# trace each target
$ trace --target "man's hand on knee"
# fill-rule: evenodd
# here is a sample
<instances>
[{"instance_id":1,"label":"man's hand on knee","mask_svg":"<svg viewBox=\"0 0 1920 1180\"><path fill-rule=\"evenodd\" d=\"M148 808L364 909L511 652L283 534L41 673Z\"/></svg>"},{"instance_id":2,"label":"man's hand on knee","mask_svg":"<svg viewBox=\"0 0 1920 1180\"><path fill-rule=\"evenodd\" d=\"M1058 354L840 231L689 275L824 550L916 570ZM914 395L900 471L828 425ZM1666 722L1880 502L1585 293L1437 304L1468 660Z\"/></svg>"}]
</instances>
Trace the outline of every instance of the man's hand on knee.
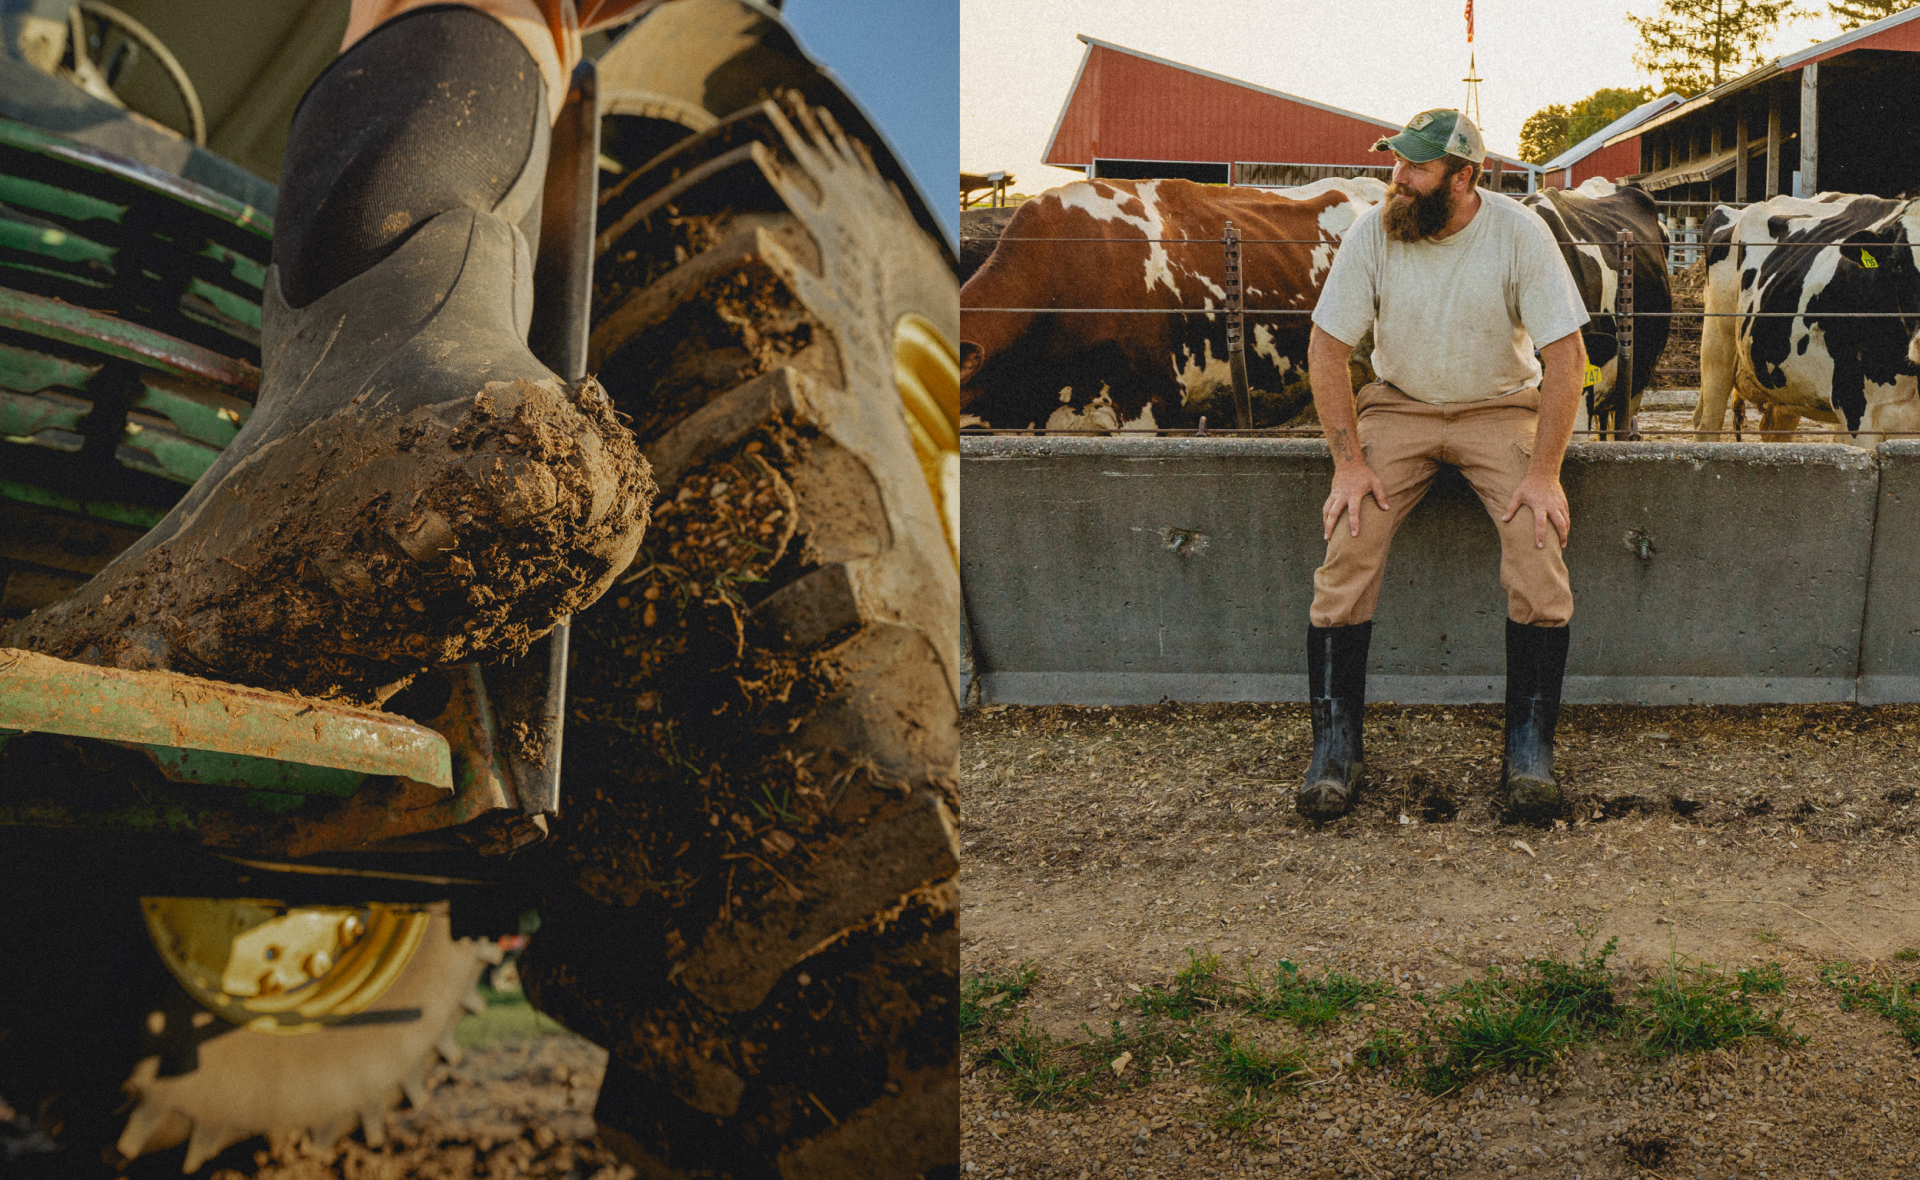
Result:
<instances>
[{"instance_id":1,"label":"man's hand on knee","mask_svg":"<svg viewBox=\"0 0 1920 1180\"><path fill-rule=\"evenodd\" d=\"M1352 536L1358 537L1360 529L1360 513L1363 500L1370 494L1382 510L1389 508L1385 488L1378 476L1362 458L1336 466L1331 492L1323 508L1323 539L1328 541L1343 512L1347 515Z\"/></svg>"},{"instance_id":2,"label":"man's hand on knee","mask_svg":"<svg viewBox=\"0 0 1920 1180\"><path fill-rule=\"evenodd\" d=\"M1570 528L1570 520L1568 500L1557 476L1530 471L1514 490L1502 519L1503 523L1512 521L1522 506L1532 509L1537 547L1545 547L1547 523L1551 522L1562 548L1567 544Z\"/></svg>"}]
</instances>

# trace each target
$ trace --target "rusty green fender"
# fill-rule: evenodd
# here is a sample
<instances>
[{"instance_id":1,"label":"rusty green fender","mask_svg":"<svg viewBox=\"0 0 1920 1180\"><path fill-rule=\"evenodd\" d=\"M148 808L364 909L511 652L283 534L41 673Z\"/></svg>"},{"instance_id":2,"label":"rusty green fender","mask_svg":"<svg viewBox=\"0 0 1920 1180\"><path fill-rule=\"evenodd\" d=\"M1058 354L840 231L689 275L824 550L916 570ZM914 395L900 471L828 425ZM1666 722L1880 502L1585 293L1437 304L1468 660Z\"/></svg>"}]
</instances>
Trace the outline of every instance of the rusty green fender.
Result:
<instances>
[{"instance_id":1,"label":"rusty green fender","mask_svg":"<svg viewBox=\"0 0 1920 1180\"><path fill-rule=\"evenodd\" d=\"M0 649L0 734L42 732L97 739L139 748L150 754L170 779L297 795L351 796L369 776L391 776L450 791L454 785L450 747L439 733L394 715L170 673L93 667L17 649Z\"/></svg>"}]
</instances>

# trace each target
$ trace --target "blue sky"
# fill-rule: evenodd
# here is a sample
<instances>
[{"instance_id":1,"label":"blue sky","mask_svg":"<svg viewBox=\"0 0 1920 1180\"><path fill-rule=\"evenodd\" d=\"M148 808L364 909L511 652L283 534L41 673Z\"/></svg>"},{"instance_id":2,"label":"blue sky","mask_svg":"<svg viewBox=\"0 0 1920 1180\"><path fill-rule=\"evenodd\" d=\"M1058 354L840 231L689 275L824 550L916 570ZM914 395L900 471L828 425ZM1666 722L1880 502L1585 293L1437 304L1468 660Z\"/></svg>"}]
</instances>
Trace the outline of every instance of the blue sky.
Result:
<instances>
[{"instance_id":1,"label":"blue sky","mask_svg":"<svg viewBox=\"0 0 1920 1180\"><path fill-rule=\"evenodd\" d=\"M788 0L782 10L787 22L816 60L827 66L858 99L911 173L954 239L958 233L959 113L959 0Z\"/></svg>"}]
</instances>

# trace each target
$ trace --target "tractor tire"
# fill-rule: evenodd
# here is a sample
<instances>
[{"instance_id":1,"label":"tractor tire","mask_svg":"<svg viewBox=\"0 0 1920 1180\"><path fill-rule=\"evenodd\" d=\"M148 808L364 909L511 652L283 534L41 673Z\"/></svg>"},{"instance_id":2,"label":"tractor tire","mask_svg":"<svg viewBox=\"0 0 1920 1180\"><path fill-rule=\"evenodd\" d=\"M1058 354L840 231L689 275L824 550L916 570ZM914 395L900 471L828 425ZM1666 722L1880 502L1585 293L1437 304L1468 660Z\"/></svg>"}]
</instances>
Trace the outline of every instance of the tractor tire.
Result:
<instances>
[{"instance_id":1,"label":"tractor tire","mask_svg":"<svg viewBox=\"0 0 1920 1180\"><path fill-rule=\"evenodd\" d=\"M958 1174L958 947L954 905L959 606L955 515L957 282L942 248L831 114L789 93L726 117L604 189L589 360L652 463L661 497L639 555L605 598L574 620L561 811L543 857L542 926L520 967L534 1005L611 1053L595 1116L606 1141L645 1177L950 1177Z\"/></svg>"},{"instance_id":2,"label":"tractor tire","mask_svg":"<svg viewBox=\"0 0 1920 1180\"><path fill-rule=\"evenodd\" d=\"M80 1180L91 1177L179 1175L230 1162L219 1153L254 1136L303 1135L327 1146L360 1127L370 1147L384 1142L384 1115L405 1097L418 1107L427 1103L427 1073L442 1060L458 1062L453 1026L480 1002L475 985L486 964L500 959L497 943L452 938L445 908L432 912L405 965L371 1005L356 1015L300 1032L268 1032L229 1023L206 1009L165 969L140 919L138 898L120 895L29 915L8 936L17 972L10 971L0 1017L0 1095L32 1129L29 1147L8 1161L9 1175Z\"/></svg>"}]
</instances>

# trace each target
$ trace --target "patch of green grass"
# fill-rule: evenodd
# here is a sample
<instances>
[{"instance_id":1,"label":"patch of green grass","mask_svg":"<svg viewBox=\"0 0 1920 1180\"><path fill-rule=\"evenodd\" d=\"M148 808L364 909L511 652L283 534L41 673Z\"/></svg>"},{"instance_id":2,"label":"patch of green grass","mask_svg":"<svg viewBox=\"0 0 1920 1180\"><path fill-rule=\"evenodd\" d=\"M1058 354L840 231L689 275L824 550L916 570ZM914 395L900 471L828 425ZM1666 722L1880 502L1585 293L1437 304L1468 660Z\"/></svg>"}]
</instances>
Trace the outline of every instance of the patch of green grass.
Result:
<instances>
[{"instance_id":1,"label":"patch of green grass","mask_svg":"<svg viewBox=\"0 0 1920 1180\"><path fill-rule=\"evenodd\" d=\"M1111 1063L1125 1054L1131 1054L1128 1071L1115 1077L1122 1086L1130 1085L1133 1079L1150 1079L1156 1071L1156 1063L1163 1060L1176 1063L1188 1060L1194 1055L1193 1034L1189 1029L1165 1026L1157 1015L1149 1014L1132 1030L1125 1028L1119 1020L1111 1020L1108 1033L1098 1034L1084 1023L1080 1026L1089 1039L1075 1046L1079 1055L1093 1070L1111 1072Z\"/></svg>"},{"instance_id":2,"label":"patch of green grass","mask_svg":"<svg viewBox=\"0 0 1920 1180\"><path fill-rule=\"evenodd\" d=\"M1163 1016L1178 1020L1190 1020L1201 1013L1219 1008L1227 991L1221 978L1221 963L1218 954L1197 955L1189 949L1189 964L1175 975L1171 989L1149 986L1127 1002L1144 1016Z\"/></svg>"},{"instance_id":3,"label":"patch of green grass","mask_svg":"<svg viewBox=\"0 0 1920 1180\"><path fill-rule=\"evenodd\" d=\"M1735 973L1739 989L1750 994L1782 994L1785 990L1786 981L1783 968L1778 962L1770 962L1761 967L1737 969Z\"/></svg>"},{"instance_id":4,"label":"patch of green grass","mask_svg":"<svg viewBox=\"0 0 1920 1180\"><path fill-rule=\"evenodd\" d=\"M996 1025L1028 996L1039 974L1038 968L1030 961L1024 961L1008 975L998 976L984 970L962 980L959 1025L962 1036L976 1035Z\"/></svg>"},{"instance_id":5,"label":"patch of green grass","mask_svg":"<svg viewBox=\"0 0 1920 1180\"><path fill-rule=\"evenodd\" d=\"M1536 1069L1558 1059L1593 1034L1616 1030L1623 1022L1623 1013L1613 994L1612 970L1607 963L1618 947L1612 938L1595 954L1591 949L1592 929L1580 930L1589 943L1574 962L1545 958L1530 959L1512 974L1490 967L1484 977L1444 991L1438 1002L1459 1006L1453 1011L1428 1010L1409 1054L1420 1063L1414 1072L1417 1085L1431 1094L1451 1093L1481 1073Z\"/></svg>"},{"instance_id":6,"label":"patch of green grass","mask_svg":"<svg viewBox=\"0 0 1920 1180\"><path fill-rule=\"evenodd\" d=\"M1020 1102L1045 1108L1073 1105L1090 1086L1090 1079L1071 1077L1065 1065L1055 1060L1057 1048L1050 1035L1023 1020L1021 1026L1003 1041L981 1055L979 1060L1000 1070L1010 1095Z\"/></svg>"},{"instance_id":7,"label":"patch of green grass","mask_svg":"<svg viewBox=\"0 0 1920 1180\"><path fill-rule=\"evenodd\" d=\"M1583 1031L1567 1012L1541 1004L1520 1002L1491 988L1479 991L1458 1013L1433 1017L1423 1027L1415 1047L1424 1064L1416 1073L1418 1084L1429 1093L1439 1095L1455 1090L1481 1073L1534 1068L1558 1059L1583 1039Z\"/></svg>"},{"instance_id":8,"label":"patch of green grass","mask_svg":"<svg viewBox=\"0 0 1920 1180\"><path fill-rule=\"evenodd\" d=\"M1843 1009L1862 1007L1873 1011L1892 1022L1910 1046L1920 1048L1920 1005L1914 1002L1920 996L1920 984L1895 980L1883 984L1866 982L1845 963L1824 966L1820 973L1820 980L1840 993L1840 1002Z\"/></svg>"},{"instance_id":9,"label":"patch of green grass","mask_svg":"<svg viewBox=\"0 0 1920 1180\"><path fill-rule=\"evenodd\" d=\"M1290 1092L1312 1077L1304 1057L1298 1050L1268 1051L1239 1039L1230 1031L1221 1030L1214 1033L1212 1054L1203 1064L1204 1073L1224 1092L1235 1093L1279 1089Z\"/></svg>"},{"instance_id":10,"label":"patch of green grass","mask_svg":"<svg viewBox=\"0 0 1920 1180\"><path fill-rule=\"evenodd\" d=\"M1740 979L1708 964L1691 964L1672 953L1666 972L1639 993L1648 1004L1635 1021L1642 1054L1658 1056L1715 1049L1749 1039L1768 1039L1784 1046L1798 1044L1802 1039L1781 1021L1782 1009L1769 1014L1756 1008Z\"/></svg>"},{"instance_id":11,"label":"patch of green grass","mask_svg":"<svg viewBox=\"0 0 1920 1180\"><path fill-rule=\"evenodd\" d=\"M1286 1020L1304 1030L1316 1029L1335 1022L1348 1012L1367 1002L1384 997L1392 989L1384 982L1363 980L1330 967L1317 978L1307 977L1292 961L1280 960L1268 982L1256 978L1250 966L1242 988L1242 1005L1248 1013L1270 1020Z\"/></svg>"},{"instance_id":12,"label":"patch of green grass","mask_svg":"<svg viewBox=\"0 0 1920 1180\"><path fill-rule=\"evenodd\" d=\"M1380 1028L1375 1031L1359 1051L1359 1060L1368 1068L1393 1068L1402 1065L1409 1055L1410 1048L1405 1038L1396 1028Z\"/></svg>"},{"instance_id":13,"label":"patch of green grass","mask_svg":"<svg viewBox=\"0 0 1920 1180\"><path fill-rule=\"evenodd\" d=\"M1912 948L1907 948L1896 952L1893 956L1895 960L1903 962L1912 962L1916 960L1920 960L1920 951Z\"/></svg>"},{"instance_id":14,"label":"patch of green grass","mask_svg":"<svg viewBox=\"0 0 1920 1180\"><path fill-rule=\"evenodd\" d=\"M1590 1030L1613 1030L1619 1026L1624 1015L1613 993L1613 976L1607 961L1617 952L1617 938L1610 938L1595 955L1591 949L1591 941L1598 928L1575 926L1585 943L1578 959L1573 963L1547 958L1534 958L1525 963L1526 977L1521 988L1520 1002L1541 1005L1565 1014L1577 1025Z\"/></svg>"},{"instance_id":15,"label":"patch of green grass","mask_svg":"<svg viewBox=\"0 0 1920 1180\"><path fill-rule=\"evenodd\" d=\"M1755 936L1758 941L1769 945L1776 944L1781 940L1779 932L1769 929L1755 930Z\"/></svg>"}]
</instances>

